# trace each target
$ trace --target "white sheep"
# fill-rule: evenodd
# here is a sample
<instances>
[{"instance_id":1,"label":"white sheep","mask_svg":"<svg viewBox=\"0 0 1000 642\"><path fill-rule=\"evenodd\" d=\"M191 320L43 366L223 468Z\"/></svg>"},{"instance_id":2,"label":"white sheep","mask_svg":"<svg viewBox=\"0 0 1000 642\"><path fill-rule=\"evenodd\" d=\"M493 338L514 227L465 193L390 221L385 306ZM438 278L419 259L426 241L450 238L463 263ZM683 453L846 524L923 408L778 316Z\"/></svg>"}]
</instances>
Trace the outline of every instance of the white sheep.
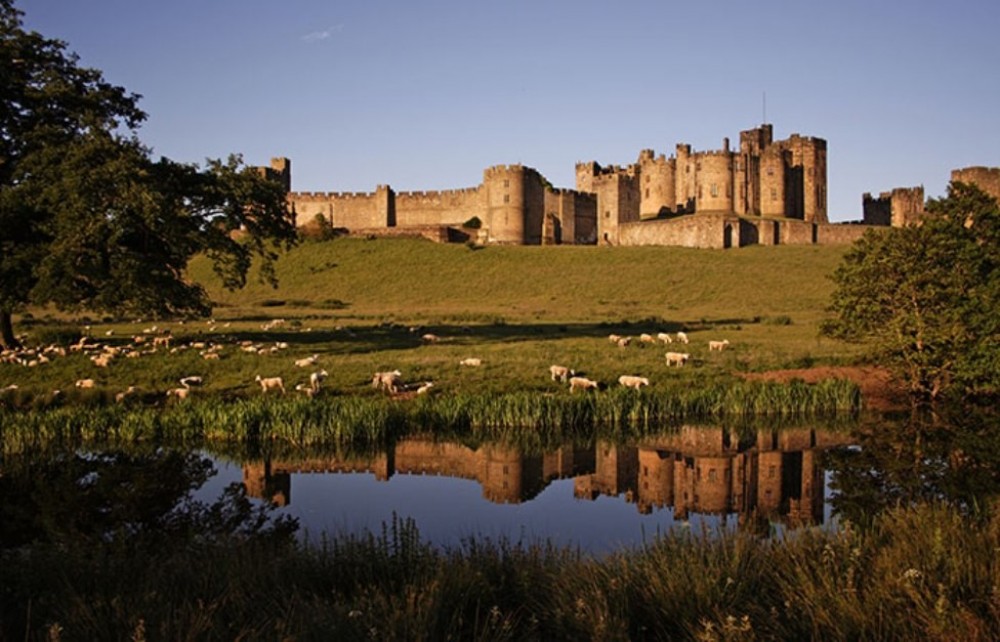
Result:
<instances>
[{"instance_id":1,"label":"white sheep","mask_svg":"<svg viewBox=\"0 0 1000 642\"><path fill-rule=\"evenodd\" d=\"M417 395L421 395L426 394L434 387L434 383L430 381L426 381L417 388L416 393Z\"/></svg>"},{"instance_id":2,"label":"white sheep","mask_svg":"<svg viewBox=\"0 0 1000 642\"><path fill-rule=\"evenodd\" d=\"M314 388L307 384L301 383L296 385L295 390L302 392L308 397L312 398L316 396L319 392L319 388Z\"/></svg>"},{"instance_id":3,"label":"white sheep","mask_svg":"<svg viewBox=\"0 0 1000 642\"><path fill-rule=\"evenodd\" d=\"M649 343L654 343L655 341L652 335L646 333L642 333L639 338L639 341L644 344Z\"/></svg>"},{"instance_id":4,"label":"white sheep","mask_svg":"<svg viewBox=\"0 0 1000 642\"><path fill-rule=\"evenodd\" d=\"M373 377L372 382L372 387L378 389L385 389L392 393L396 393L401 385L401 371L397 370L386 372L376 372Z\"/></svg>"},{"instance_id":5,"label":"white sheep","mask_svg":"<svg viewBox=\"0 0 1000 642\"><path fill-rule=\"evenodd\" d=\"M645 377L634 376L630 375L621 375L618 380L623 387L628 387L638 389L643 386L649 386L649 379Z\"/></svg>"},{"instance_id":6,"label":"white sheep","mask_svg":"<svg viewBox=\"0 0 1000 642\"><path fill-rule=\"evenodd\" d=\"M617 342L617 346L620 348L624 348L631 344L631 337L625 336L627 337L621 337Z\"/></svg>"},{"instance_id":7,"label":"white sheep","mask_svg":"<svg viewBox=\"0 0 1000 642\"><path fill-rule=\"evenodd\" d=\"M657 334L657 339L664 344L668 344L672 343L672 337L667 333L661 332Z\"/></svg>"},{"instance_id":8,"label":"white sheep","mask_svg":"<svg viewBox=\"0 0 1000 642\"><path fill-rule=\"evenodd\" d=\"M318 392L323 381L327 378L328 374L326 370L321 370L316 372L311 373L310 378L310 382L309 384L311 389Z\"/></svg>"},{"instance_id":9,"label":"white sheep","mask_svg":"<svg viewBox=\"0 0 1000 642\"><path fill-rule=\"evenodd\" d=\"M729 339L719 341L709 341L709 351L723 351L729 344Z\"/></svg>"},{"instance_id":10,"label":"white sheep","mask_svg":"<svg viewBox=\"0 0 1000 642\"><path fill-rule=\"evenodd\" d=\"M137 386L131 385L124 391L120 392L116 394L115 398L116 402L122 403L124 400L131 396L137 391Z\"/></svg>"},{"instance_id":11,"label":"white sheep","mask_svg":"<svg viewBox=\"0 0 1000 642\"><path fill-rule=\"evenodd\" d=\"M670 352L666 352L665 356L668 367L676 365L676 366L681 367L689 360L690 356L688 353Z\"/></svg>"},{"instance_id":12,"label":"white sheep","mask_svg":"<svg viewBox=\"0 0 1000 642\"><path fill-rule=\"evenodd\" d=\"M271 390L280 390L282 394L286 393L282 377L277 377L263 378L259 375L257 375L255 381L260 384L263 393L266 393Z\"/></svg>"},{"instance_id":13,"label":"white sheep","mask_svg":"<svg viewBox=\"0 0 1000 642\"><path fill-rule=\"evenodd\" d=\"M187 399L191 392L190 388L174 388L176 389L171 389L166 392L166 396L168 397L174 396L181 400Z\"/></svg>"},{"instance_id":14,"label":"white sheep","mask_svg":"<svg viewBox=\"0 0 1000 642\"><path fill-rule=\"evenodd\" d=\"M552 382L553 381L560 381L564 382L568 381L568 378L575 375L575 371L567 367L559 365L551 365L549 369Z\"/></svg>"},{"instance_id":15,"label":"white sheep","mask_svg":"<svg viewBox=\"0 0 1000 642\"><path fill-rule=\"evenodd\" d=\"M615 334L610 334L608 337L609 341L614 344L616 344L623 338L619 335Z\"/></svg>"},{"instance_id":16,"label":"white sheep","mask_svg":"<svg viewBox=\"0 0 1000 642\"><path fill-rule=\"evenodd\" d=\"M297 367L309 367L315 364L318 360L318 354L313 354L312 356L296 360L294 365Z\"/></svg>"},{"instance_id":17,"label":"white sheep","mask_svg":"<svg viewBox=\"0 0 1000 642\"><path fill-rule=\"evenodd\" d=\"M200 376L187 376L182 378L178 381L183 387L188 388L192 386L199 386L203 384L203 378Z\"/></svg>"},{"instance_id":18,"label":"white sheep","mask_svg":"<svg viewBox=\"0 0 1000 642\"><path fill-rule=\"evenodd\" d=\"M575 376L570 378L569 382L570 386L570 392L574 392L575 390L580 389L585 391L589 389L598 390L600 386L598 382L585 377Z\"/></svg>"},{"instance_id":19,"label":"white sheep","mask_svg":"<svg viewBox=\"0 0 1000 642\"><path fill-rule=\"evenodd\" d=\"M461 361L460 360L460 365L464 366L475 367L482 365L482 360L479 358L467 358Z\"/></svg>"},{"instance_id":20,"label":"white sheep","mask_svg":"<svg viewBox=\"0 0 1000 642\"><path fill-rule=\"evenodd\" d=\"M436 343L440 341L440 337L434 334L428 333L422 336L422 340L426 343Z\"/></svg>"},{"instance_id":21,"label":"white sheep","mask_svg":"<svg viewBox=\"0 0 1000 642\"><path fill-rule=\"evenodd\" d=\"M80 379L75 382L75 387L84 389L88 389L95 388L96 384L95 380L88 378L86 379Z\"/></svg>"},{"instance_id":22,"label":"white sheep","mask_svg":"<svg viewBox=\"0 0 1000 642\"><path fill-rule=\"evenodd\" d=\"M677 340L682 343L688 344L690 342L686 333L682 331L678 331L677 334Z\"/></svg>"}]
</instances>

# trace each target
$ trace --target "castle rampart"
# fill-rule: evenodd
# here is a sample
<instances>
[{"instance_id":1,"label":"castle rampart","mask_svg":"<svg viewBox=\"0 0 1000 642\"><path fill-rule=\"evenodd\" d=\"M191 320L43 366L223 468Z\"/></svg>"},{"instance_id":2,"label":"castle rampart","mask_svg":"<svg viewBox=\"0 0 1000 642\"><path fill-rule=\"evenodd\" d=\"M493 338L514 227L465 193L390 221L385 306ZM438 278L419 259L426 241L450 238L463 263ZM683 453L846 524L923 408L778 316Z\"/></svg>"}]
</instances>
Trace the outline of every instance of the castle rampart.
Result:
<instances>
[{"instance_id":1,"label":"castle rampart","mask_svg":"<svg viewBox=\"0 0 1000 642\"><path fill-rule=\"evenodd\" d=\"M951 172L951 181L977 185L980 189L990 195L1000 203L1000 168L995 167L991 168L979 166L956 169Z\"/></svg>"},{"instance_id":2,"label":"castle rampart","mask_svg":"<svg viewBox=\"0 0 1000 642\"><path fill-rule=\"evenodd\" d=\"M877 198L868 193L863 194L863 221L865 225L900 227L918 222L925 215L924 198L924 190L922 186L908 188L896 188L888 192L882 192Z\"/></svg>"}]
</instances>

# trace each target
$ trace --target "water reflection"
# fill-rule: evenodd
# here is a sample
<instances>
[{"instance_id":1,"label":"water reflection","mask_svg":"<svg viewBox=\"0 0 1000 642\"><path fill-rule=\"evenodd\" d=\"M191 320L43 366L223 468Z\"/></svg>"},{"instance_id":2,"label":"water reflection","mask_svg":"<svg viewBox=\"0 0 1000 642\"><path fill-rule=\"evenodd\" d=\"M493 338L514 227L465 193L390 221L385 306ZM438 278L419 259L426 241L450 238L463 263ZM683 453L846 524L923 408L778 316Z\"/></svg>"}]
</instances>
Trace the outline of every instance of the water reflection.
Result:
<instances>
[{"instance_id":1,"label":"water reflection","mask_svg":"<svg viewBox=\"0 0 1000 642\"><path fill-rule=\"evenodd\" d=\"M774 521L795 525L822 523L824 518L825 482L821 453L828 449L852 443L849 433L814 429L759 430L739 433L720 427L685 426L673 432L633 444L617 444L603 441L588 445L566 445L543 454L527 452L515 446L495 444L473 446L436 441L428 437L413 437L401 440L382 454L356 457L266 458L242 464L243 482L249 495L271 501L280 507L293 504L293 479L302 474L343 473L366 473L382 484L398 476L440 476L477 482L483 498L493 504L528 504L557 480L570 480L573 495L551 510L572 510L573 499L594 504L599 498L610 497L634 506L639 515L668 512L671 520L686 521L693 515L735 516L738 526L759 529ZM310 492L338 492L330 488L324 491L309 483ZM311 497L314 506L322 504Z\"/></svg>"}]
</instances>

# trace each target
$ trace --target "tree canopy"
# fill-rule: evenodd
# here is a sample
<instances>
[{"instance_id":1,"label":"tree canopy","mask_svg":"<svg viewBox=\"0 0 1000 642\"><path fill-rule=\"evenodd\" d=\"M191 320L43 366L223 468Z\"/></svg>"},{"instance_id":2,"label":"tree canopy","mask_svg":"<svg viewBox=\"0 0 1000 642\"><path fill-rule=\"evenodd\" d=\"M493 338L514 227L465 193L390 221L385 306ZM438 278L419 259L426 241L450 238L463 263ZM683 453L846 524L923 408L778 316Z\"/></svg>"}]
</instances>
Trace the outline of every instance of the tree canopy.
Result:
<instances>
[{"instance_id":1,"label":"tree canopy","mask_svg":"<svg viewBox=\"0 0 1000 642\"><path fill-rule=\"evenodd\" d=\"M874 358L895 369L908 384L912 394L919 399L934 400L946 396L966 397L995 396L1000 389L1000 263L1000 212L996 201L975 186L956 182L949 186L947 197L928 201L927 214L920 224L880 233L869 232L852 247L833 276L836 286L831 307L836 316L825 327L826 333L869 345Z\"/></svg>"},{"instance_id":2,"label":"tree canopy","mask_svg":"<svg viewBox=\"0 0 1000 642\"><path fill-rule=\"evenodd\" d=\"M146 115L138 108L139 97L105 81L100 71L83 67L64 43L24 29L13 0L0 0L0 133L0 339L4 345L16 344L11 325L11 313L27 304L53 303L62 308L158 315L206 314L210 304L202 287L185 279L185 269L191 256L206 252L227 288L242 287L252 260L260 260L265 277L274 280L273 263L280 245L294 243L295 229L288 215L283 186L243 163L239 156L208 161L206 167L153 158L136 133Z\"/></svg>"}]
</instances>

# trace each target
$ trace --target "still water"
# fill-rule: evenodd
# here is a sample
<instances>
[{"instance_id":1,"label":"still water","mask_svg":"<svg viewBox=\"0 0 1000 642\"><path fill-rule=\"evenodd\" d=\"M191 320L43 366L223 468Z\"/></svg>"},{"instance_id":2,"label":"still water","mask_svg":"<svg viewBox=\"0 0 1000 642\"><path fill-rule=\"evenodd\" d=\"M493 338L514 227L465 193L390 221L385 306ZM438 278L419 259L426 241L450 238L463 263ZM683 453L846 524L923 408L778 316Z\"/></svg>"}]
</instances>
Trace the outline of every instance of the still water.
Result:
<instances>
[{"instance_id":1,"label":"still water","mask_svg":"<svg viewBox=\"0 0 1000 642\"><path fill-rule=\"evenodd\" d=\"M414 520L423 538L440 546L454 546L469 537L503 538L515 542L548 542L598 554L641 545L659 534L675 530L706 530L752 528L764 534L789 527L832 524L830 476L822 465L823 452L851 444L850 434L816 429L762 430L739 437L722 428L684 427L676 431L632 444L567 445L547 453L525 453L516 447L497 445L469 446L417 437L402 439L387 452L372 456L266 458L242 462L214 458L219 473L200 492L210 495L230 483L242 483L248 494L299 520L301 537L314 541L327 534L378 531L395 516Z\"/></svg>"}]
</instances>

